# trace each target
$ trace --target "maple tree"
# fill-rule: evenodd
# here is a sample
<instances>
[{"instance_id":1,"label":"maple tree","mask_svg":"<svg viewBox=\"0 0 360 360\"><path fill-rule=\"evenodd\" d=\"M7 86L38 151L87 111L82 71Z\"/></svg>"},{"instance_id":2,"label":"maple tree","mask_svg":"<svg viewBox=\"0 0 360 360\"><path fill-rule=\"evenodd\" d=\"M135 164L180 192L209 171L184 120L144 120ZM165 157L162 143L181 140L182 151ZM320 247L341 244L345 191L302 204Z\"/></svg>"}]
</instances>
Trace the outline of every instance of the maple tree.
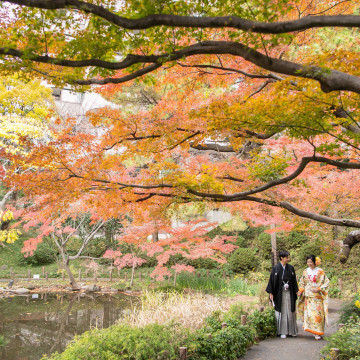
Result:
<instances>
[{"instance_id":1,"label":"maple tree","mask_svg":"<svg viewBox=\"0 0 360 360\"><path fill-rule=\"evenodd\" d=\"M30 211L23 212L21 222L24 222L24 228L27 232L30 228L35 228L38 234L35 238L31 238L24 241L22 252L26 256L32 256L38 244L42 242L45 236L50 237L60 254L62 265L66 272L69 278L71 286L75 290L80 288L70 268L70 261L80 258L92 258L83 254L89 244L94 238L103 228L107 221L102 219L95 213L91 214L78 212L82 208L80 203L74 204L69 204L67 211L63 211L61 215L52 214L49 216L48 211L52 209L47 208L45 199L41 199L38 203L32 205ZM79 239L79 245L76 250L76 254L70 255L68 251L68 246L74 238Z\"/></svg>"},{"instance_id":2,"label":"maple tree","mask_svg":"<svg viewBox=\"0 0 360 360\"><path fill-rule=\"evenodd\" d=\"M155 257L157 264L151 275L154 279L163 280L165 276L170 277L173 275L170 269L174 269L174 286L176 283L176 274L183 272L195 272L195 267L188 265L183 260L193 260L201 258L209 258L221 264L226 263L225 254L229 254L239 246L232 244L236 239L230 236L217 236L212 240L206 235L216 224L203 219L195 221L190 221L177 227L167 226L161 226L161 232L164 238L160 239L153 237L149 238L149 234L153 233L154 224L150 223L142 226L130 227L118 238L120 244L124 243L131 244L131 253L124 254L119 250L107 250L104 256L106 258L114 259L114 265L120 269L126 266L132 266L132 274L130 286L132 286L135 268L147 262L141 255L144 254L151 257ZM172 265L169 265L171 259L174 260L176 255L181 256L182 259Z\"/></svg>"},{"instance_id":3,"label":"maple tree","mask_svg":"<svg viewBox=\"0 0 360 360\"><path fill-rule=\"evenodd\" d=\"M124 96L137 94L142 103L135 108L104 109L88 114L93 125L102 128L101 135L72 133L71 123L57 132L52 141L33 150L27 164L42 170L18 176L18 181L31 196L48 191L56 208L66 207L67 202L87 194L86 206L100 209L105 217L117 217L119 213L133 209L135 222L140 223L156 211L157 217L166 216L167 210L189 202L216 208L223 204L228 209L255 223L276 223L287 229L297 220L293 215L331 225L359 228L357 175L359 168L359 70L357 28L360 24L355 1L326 2L275 1L237 2L230 1L168 2L130 1L123 5L112 0L103 2L25 0L4 2L3 12L14 12L6 20L7 39L3 41L3 68L14 71L20 68L31 74L36 73L58 84L68 83L74 86L97 84L104 85L99 91L112 100L124 103ZM9 3L25 6L11 8ZM352 187L344 187L350 180Z\"/></svg>"}]
</instances>

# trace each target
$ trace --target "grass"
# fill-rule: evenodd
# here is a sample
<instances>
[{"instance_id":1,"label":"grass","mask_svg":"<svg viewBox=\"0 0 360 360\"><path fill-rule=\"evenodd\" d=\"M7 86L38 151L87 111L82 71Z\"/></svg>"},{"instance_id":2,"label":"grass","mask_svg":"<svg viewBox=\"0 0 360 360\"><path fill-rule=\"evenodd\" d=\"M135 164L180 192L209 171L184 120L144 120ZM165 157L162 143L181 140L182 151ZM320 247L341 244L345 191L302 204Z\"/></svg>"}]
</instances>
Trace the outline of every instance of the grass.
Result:
<instances>
[{"instance_id":1,"label":"grass","mask_svg":"<svg viewBox=\"0 0 360 360\"><path fill-rule=\"evenodd\" d=\"M243 307L252 307L257 300L240 295L235 298L224 298L199 292L190 292L190 293L174 291L170 292L158 292L145 290L142 295L139 303L128 312L121 321L122 322L133 326L140 327L153 323L162 324L166 324L170 322L178 323L185 327L193 329L199 328L203 326L204 319L214 312L217 311L223 312L229 310L232 305L238 303L240 299Z\"/></svg>"}]
</instances>

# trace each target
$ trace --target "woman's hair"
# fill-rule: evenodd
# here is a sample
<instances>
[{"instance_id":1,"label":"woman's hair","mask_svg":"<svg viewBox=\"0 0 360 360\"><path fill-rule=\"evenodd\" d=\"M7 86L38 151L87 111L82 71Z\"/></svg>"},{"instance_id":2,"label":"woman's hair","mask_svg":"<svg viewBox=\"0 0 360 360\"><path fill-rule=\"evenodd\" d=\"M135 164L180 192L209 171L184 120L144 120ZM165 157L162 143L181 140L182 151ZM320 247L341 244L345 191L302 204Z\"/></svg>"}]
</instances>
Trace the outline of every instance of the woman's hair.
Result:
<instances>
[{"instance_id":1,"label":"woman's hair","mask_svg":"<svg viewBox=\"0 0 360 360\"><path fill-rule=\"evenodd\" d=\"M290 255L288 251L282 250L281 250L278 255L280 260L285 257L288 257Z\"/></svg>"},{"instance_id":2,"label":"woman's hair","mask_svg":"<svg viewBox=\"0 0 360 360\"><path fill-rule=\"evenodd\" d=\"M316 263L316 260L315 255L310 255L306 257L306 261L309 259L311 259L314 264Z\"/></svg>"}]
</instances>

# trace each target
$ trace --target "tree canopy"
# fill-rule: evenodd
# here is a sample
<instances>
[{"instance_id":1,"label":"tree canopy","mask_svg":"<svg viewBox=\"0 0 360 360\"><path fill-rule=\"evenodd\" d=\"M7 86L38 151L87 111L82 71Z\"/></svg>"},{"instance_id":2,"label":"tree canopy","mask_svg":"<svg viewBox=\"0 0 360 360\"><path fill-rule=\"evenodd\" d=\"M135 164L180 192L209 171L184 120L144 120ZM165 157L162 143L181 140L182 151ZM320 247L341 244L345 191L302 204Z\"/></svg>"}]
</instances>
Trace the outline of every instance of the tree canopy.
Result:
<instances>
[{"instance_id":1,"label":"tree canopy","mask_svg":"<svg viewBox=\"0 0 360 360\"><path fill-rule=\"evenodd\" d=\"M100 132L75 133L70 121L55 131L51 142L34 148L27 160L27 166L39 170L16 175L18 183L34 196L46 194L56 209L65 208L68 203L86 196L86 203L111 218L127 211L141 223L170 213L182 203L195 202L200 208L225 206L255 223L288 225L294 222L293 215L331 225L359 228L358 197L358 180L360 140L359 111L360 78L358 29L360 25L359 7L356 1L220 1L131 1L24 0L20 1L2 1L3 23L0 48L2 72L21 71L29 77L37 76L55 84L85 90L90 85L103 85L96 90L119 106L115 109L105 108L88 114L92 127ZM21 154L14 154L14 161L21 161ZM130 97L135 100L131 104L125 100Z\"/></svg>"}]
</instances>

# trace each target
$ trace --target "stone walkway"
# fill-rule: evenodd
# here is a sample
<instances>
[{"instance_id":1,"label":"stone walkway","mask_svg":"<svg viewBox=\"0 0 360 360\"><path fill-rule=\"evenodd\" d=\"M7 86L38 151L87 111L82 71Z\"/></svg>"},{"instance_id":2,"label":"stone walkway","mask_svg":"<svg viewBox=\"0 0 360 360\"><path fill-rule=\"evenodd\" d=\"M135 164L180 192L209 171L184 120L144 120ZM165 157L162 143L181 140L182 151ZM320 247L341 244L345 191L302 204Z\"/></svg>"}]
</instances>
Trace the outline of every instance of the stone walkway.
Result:
<instances>
[{"instance_id":1,"label":"stone walkway","mask_svg":"<svg viewBox=\"0 0 360 360\"><path fill-rule=\"evenodd\" d=\"M248 350L247 354L240 358L242 360L318 360L321 358L320 353L320 349L327 344L325 340L316 341L313 335L303 331L301 321L298 320L299 333L297 337L289 337L285 339L278 337L266 340L259 343L259 345L254 345ZM329 324L325 329L325 337L337 331L337 323L342 305L341 301L337 299L331 299L329 305Z\"/></svg>"}]
</instances>

